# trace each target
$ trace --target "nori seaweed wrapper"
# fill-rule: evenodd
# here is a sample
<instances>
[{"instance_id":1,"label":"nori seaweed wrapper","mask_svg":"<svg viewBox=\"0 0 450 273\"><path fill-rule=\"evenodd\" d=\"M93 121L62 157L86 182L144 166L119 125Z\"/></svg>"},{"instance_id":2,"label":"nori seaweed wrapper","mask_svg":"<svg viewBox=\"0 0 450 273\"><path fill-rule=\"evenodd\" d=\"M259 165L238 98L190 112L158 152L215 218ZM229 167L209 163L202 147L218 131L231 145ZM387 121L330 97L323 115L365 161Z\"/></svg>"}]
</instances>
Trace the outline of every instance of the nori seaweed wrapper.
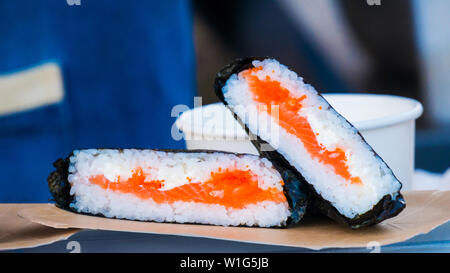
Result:
<instances>
[{"instance_id":1,"label":"nori seaweed wrapper","mask_svg":"<svg viewBox=\"0 0 450 273\"><path fill-rule=\"evenodd\" d=\"M298 223L302 219L306 212L308 197L308 190L305 188L304 183L297 181L298 176L294 174L292 170L286 169L279 169L275 164L274 166L280 174L284 183L283 190L290 207L291 214L286 224L287 225ZM74 197L70 195L71 186L68 180L70 161L70 157L73 156L73 152L66 158L57 160L53 163L55 170L49 175L47 179L49 190L53 197L56 206L63 209L79 213L71 205L74 201ZM159 151L177 153L212 153L219 152L217 153L240 155L239 153L233 153L224 151L206 150L191 150L169 149L150 149L153 151ZM94 215L105 217L105 216L101 214ZM124 149L115 149L120 151ZM92 215L87 213L81 213L85 214Z\"/></svg>"},{"instance_id":2,"label":"nori seaweed wrapper","mask_svg":"<svg viewBox=\"0 0 450 273\"><path fill-rule=\"evenodd\" d=\"M71 210L70 205L73 201L73 197L70 194L71 185L68 181L69 169L71 153L68 157L64 159L60 159L56 160L53 164L56 170L50 173L47 179L49 190L53 197L56 206L67 210Z\"/></svg>"},{"instance_id":3,"label":"nori seaweed wrapper","mask_svg":"<svg viewBox=\"0 0 450 273\"><path fill-rule=\"evenodd\" d=\"M217 96L222 103L233 113L235 118L241 125L249 135L253 144L259 152L261 156L268 158L281 173L288 172L290 178L293 183L286 188L301 189L303 196L308 196L307 209L308 214L319 212L338 222L349 226L354 229L372 225L379 223L386 219L393 217L399 214L406 206L404 199L399 190L393 199L391 195L386 195L370 210L363 214L350 218L347 217L338 212L336 208L327 200L317 193L313 186L307 182L300 172L294 167L275 149L268 149L269 144L253 134L245 123L235 114L230 106L225 99L222 89L230 77L243 71L254 67L252 62L256 60L261 61L272 57L249 57L242 59L237 59L224 67L221 71L218 72L214 83L214 89ZM382 160L376 153L372 150L375 156ZM365 141L361 134L358 132L362 139Z\"/></svg>"}]
</instances>

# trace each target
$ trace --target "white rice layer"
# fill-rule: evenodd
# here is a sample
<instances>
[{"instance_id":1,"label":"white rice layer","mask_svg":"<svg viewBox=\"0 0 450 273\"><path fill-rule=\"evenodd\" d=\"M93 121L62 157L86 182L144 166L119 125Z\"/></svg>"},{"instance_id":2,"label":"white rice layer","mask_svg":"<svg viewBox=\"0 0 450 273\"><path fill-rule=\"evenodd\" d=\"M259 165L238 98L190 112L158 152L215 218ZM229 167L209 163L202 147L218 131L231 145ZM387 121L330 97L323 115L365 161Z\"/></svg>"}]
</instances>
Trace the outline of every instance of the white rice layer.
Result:
<instances>
[{"instance_id":1,"label":"white rice layer","mask_svg":"<svg viewBox=\"0 0 450 273\"><path fill-rule=\"evenodd\" d=\"M218 172L227 170L251 170L258 185L262 189L272 188L282 191L282 180L280 175L272 166L271 162L253 155L236 155L217 152L213 153L180 153L146 150L137 150L131 149L119 151L106 149L102 150L91 149L76 151L70 159L68 182L72 185L70 194L74 196L73 208L80 212L96 214L100 213L107 217L164 222L197 223L223 225L255 225L263 227L284 225L290 214L287 202L280 203L269 201L248 205L241 209L230 208L217 204L207 204L196 202L187 202L157 203L151 199L141 199L132 194L126 194L103 188L90 182L89 178L96 175L103 175L112 182L120 183L130 177L134 168L142 168L147 178L157 180L164 180L162 191L187 184L207 181L210 177L212 172Z\"/></svg>"},{"instance_id":2,"label":"white rice layer","mask_svg":"<svg viewBox=\"0 0 450 273\"><path fill-rule=\"evenodd\" d=\"M394 196L401 186L389 168L380 158L376 157L370 147L347 121L329 106L328 102L311 86L304 83L302 78L275 60L267 59L261 62L254 60L253 65L263 69L253 73L262 81L268 76L273 80L280 82L281 86L289 90L292 96L299 98L305 94L307 98L302 101L302 107L298 115L306 117L314 133L318 134L316 138L318 142L330 151L340 148L344 150L347 158L346 164L352 177L361 177L362 184L353 183L336 174L333 167L322 163L308 152L300 139L287 131L259 105L255 102L247 81L242 75L232 75L223 89L225 99L236 114L249 128L251 132L257 135L272 146L287 159L289 163L299 170L305 178L321 196L332 203L340 213L350 218L368 211L386 195Z\"/></svg>"}]
</instances>

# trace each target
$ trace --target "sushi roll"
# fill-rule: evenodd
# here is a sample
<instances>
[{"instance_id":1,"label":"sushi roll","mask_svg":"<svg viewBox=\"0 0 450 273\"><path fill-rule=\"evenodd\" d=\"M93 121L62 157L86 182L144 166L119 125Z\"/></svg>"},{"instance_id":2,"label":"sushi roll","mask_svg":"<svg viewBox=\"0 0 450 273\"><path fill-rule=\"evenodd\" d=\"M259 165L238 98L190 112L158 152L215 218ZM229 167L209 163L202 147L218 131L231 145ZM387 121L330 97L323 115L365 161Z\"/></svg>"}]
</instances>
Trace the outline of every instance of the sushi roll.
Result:
<instances>
[{"instance_id":1,"label":"sushi roll","mask_svg":"<svg viewBox=\"0 0 450 273\"><path fill-rule=\"evenodd\" d=\"M313 207L311 211L318 210L340 223L345 223L354 229L378 223L401 212L405 206L405 202L400 192L401 184L386 164L365 141L356 128L332 108L326 100L310 85L304 83L302 78L274 59L263 57L236 60L224 68L217 75L214 85L217 96L234 114L239 123L246 129L261 156L268 158L279 169L290 169L297 175L298 179L307 185L311 194Z\"/></svg>"},{"instance_id":2,"label":"sushi roll","mask_svg":"<svg viewBox=\"0 0 450 273\"><path fill-rule=\"evenodd\" d=\"M252 155L207 151L151 150L125 149L90 149L74 151L68 158L57 160L54 164L56 169L48 176L48 185L57 207L80 213L123 219L162 222L195 223L229 226L245 226L276 227L298 222L305 212L307 198L298 187L291 188L287 186L296 179L289 177L290 173L280 174L267 159Z\"/></svg>"}]
</instances>

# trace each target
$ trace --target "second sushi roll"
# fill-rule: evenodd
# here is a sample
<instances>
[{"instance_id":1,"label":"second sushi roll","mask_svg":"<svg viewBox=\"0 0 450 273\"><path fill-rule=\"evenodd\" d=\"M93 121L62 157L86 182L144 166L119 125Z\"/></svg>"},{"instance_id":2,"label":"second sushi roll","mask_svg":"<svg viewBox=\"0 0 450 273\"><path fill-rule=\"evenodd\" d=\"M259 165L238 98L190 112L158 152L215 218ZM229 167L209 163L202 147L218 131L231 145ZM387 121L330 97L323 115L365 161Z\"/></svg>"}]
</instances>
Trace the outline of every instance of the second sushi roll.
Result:
<instances>
[{"instance_id":1,"label":"second sushi roll","mask_svg":"<svg viewBox=\"0 0 450 273\"><path fill-rule=\"evenodd\" d=\"M280 227L300 221L304 214L307 203L306 193L300 188L295 176L287 171L279 173L267 159L252 155L207 151L153 150L123 149L90 149L88 150L76 150L65 159L59 159L53 164L57 169L48 176L48 186L58 207L76 212L122 219L163 222L195 223L231 226L239 226Z\"/></svg>"},{"instance_id":2,"label":"second sushi roll","mask_svg":"<svg viewBox=\"0 0 450 273\"><path fill-rule=\"evenodd\" d=\"M270 58L253 58L239 59L224 67L217 75L214 86L217 96L234 114L236 118L251 136L252 141L262 156L271 160L278 169L291 169L309 188L313 196L314 207L338 222L347 224L353 228L358 228L375 224L395 216L403 210L405 202L400 192L401 184L386 164L365 141L358 131L347 120L334 110L326 100L310 85L304 83L302 78L285 66Z\"/></svg>"}]
</instances>

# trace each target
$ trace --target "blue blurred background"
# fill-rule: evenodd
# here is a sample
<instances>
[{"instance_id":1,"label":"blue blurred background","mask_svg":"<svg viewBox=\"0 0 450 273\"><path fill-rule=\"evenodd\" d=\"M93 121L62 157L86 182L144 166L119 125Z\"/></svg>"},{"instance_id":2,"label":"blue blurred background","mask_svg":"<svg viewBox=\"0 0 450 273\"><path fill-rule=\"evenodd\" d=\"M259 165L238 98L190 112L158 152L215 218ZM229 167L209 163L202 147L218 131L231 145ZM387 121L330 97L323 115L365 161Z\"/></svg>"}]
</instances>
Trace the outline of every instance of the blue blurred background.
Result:
<instances>
[{"instance_id":1,"label":"blue blurred background","mask_svg":"<svg viewBox=\"0 0 450 273\"><path fill-rule=\"evenodd\" d=\"M67 156L72 149L105 147L138 148L183 148L185 143L173 140L170 133L175 119L170 112L175 105L192 106L196 95L203 97L203 104L217 102L211 89L215 73L225 64L237 57L248 56L273 56L299 73L321 92L358 92L392 94L419 99L424 105L425 113L417 122L416 167L442 173L450 166L450 87L450 0L382 0L378 1L330 0L192 0L145 1L71 0L0 0L0 170L2 177L0 188L0 202L47 202L50 198L45 181L55 159Z\"/></svg>"}]
</instances>

